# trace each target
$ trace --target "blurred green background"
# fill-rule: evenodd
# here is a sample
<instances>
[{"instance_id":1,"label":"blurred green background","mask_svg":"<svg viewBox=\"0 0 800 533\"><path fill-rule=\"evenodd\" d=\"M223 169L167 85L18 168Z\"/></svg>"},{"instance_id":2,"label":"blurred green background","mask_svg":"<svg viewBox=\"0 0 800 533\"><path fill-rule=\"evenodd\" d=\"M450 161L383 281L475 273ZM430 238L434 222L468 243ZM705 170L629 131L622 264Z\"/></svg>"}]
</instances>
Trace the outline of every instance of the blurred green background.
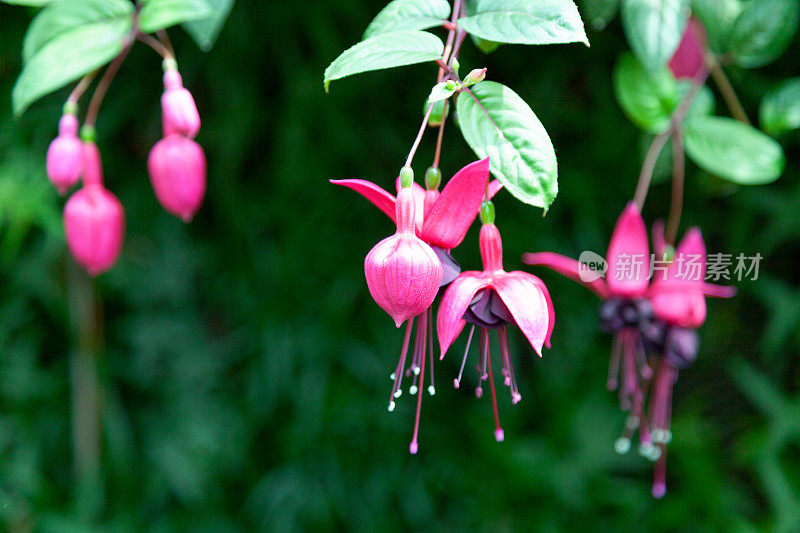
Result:
<instances>
[{"instance_id":1,"label":"blurred green background","mask_svg":"<svg viewBox=\"0 0 800 533\"><path fill-rule=\"evenodd\" d=\"M384 1L330 0L326 2L237 2L213 52L203 55L180 29L171 31L186 86L194 93L204 121L198 140L208 153L209 180L206 204L188 227L161 210L150 189L145 158L160 134L160 60L149 48L136 46L110 91L97 124L107 183L126 208L128 232L121 262L95 283L102 300L102 346L95 387L90 364L78 354L69 309L69 269L61 224L61 201L45 177L44 159L67 92L46 98L17 121L10 114L10 91L20 68L21 41L32 11L4 5L0 38L0 245L0 517L9 531L174 531L431 530L800 531L800 273L800 185L797 133L783 139L789 162L784 176L771 186L736 189L689 165L684 224L702 226L710 252L763 254L759 280L742 282L736 299L710 302L700 358L677 384L666 499L650 498L651 464L634 453L620 457L612 448L626 418L604 387L611 339L597 330L597 300L587 290L547 271L536 271L550 287L558 316L552 346L539 361L516 331L511 340L523 402L513 408L504 396L499 409L507 441L494 443L490 400L473 397L474 371L460 391L449 386L459 363L454 355L437 366L438 395L424 400L419 456L408 455L414 405L405 394L392 414L385 409L402 334L370 298L363 276L363 258L373 244L394 230L386 218L353 192L331 186L327 179L366 178L390 188L415 134L436 69L429 64L335 81L328 96L322 90L322 71L339 52L354 43ZM618 20L602 32L589 31L592 46L502 47L487 57L465 43L461 69L488 66L488 77L510 85L531 105L551 135L559 159L560 193L547 217L501 193L495 201L509 269L519 268L521 252L551 250L576 257L584 249L604 253L614 220L632 195L647 140L624 118L611 93L611 67L626 45ZM761 70L727 70L753 120L765 91L798 70L798 38L781 60ZM441 168L447 177L474 159L451 120L446 129ZM100 450L75 449L74 437L97 419L91 405L98 405L102 433ZM644 214L648 223L667 214L669 185L653 187ZM467 270L480 267L475 227L455 255ZM415 160L419 176L431 162L434 134L430 129ZM89 392L90 403L72 406L79 388Z\"/></svg>"}]
</instances>

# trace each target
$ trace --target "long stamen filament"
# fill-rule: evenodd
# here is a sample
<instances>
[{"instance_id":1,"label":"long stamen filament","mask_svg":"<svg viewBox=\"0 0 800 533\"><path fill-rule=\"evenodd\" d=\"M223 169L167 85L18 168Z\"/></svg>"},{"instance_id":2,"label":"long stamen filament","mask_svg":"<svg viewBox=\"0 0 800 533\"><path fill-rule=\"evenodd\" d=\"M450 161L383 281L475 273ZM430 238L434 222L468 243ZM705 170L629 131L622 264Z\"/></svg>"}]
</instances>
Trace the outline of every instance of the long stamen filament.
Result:
<instances>
[{"instance_id":1,"label":"long stamen filament","mask_svg":"<svg viewBox=\"0 0 800 533\"><path fill-rule=\"evenodd\" d=\"M458 389L459 388L463 373L471 342L475 329L475 325L472 325L468 338L464 354L458 375L458 376L454 381L454 388Z\"/></svg>"},{"instance_id":2,"label":"long stamen filament","mask_svg":"<svg viewBox=\"0 0 800 533\"><path fill-rule=\"evenodd\" d=\"M424 340L427 333L427 316L428 310L426 310L418 321L418 331L421 330L423 340L422 347L419 382L421 387L424 382L425 368L426 346ZM421 412L422 394L419 394L417 398L417 403L414 428L413 436L409 448L410 454L416 454L418 450L418 435L420 416Z\"/></svg>"},{"instance_id":3,"label":"long stamen filament","mask_svg":"<svg viewBox=\"0 0 800 533\"><path fill-rule=\"evenodd\" d=\"M489 342L488 335L485 335L485 339L484 350L486 355L487 367L489 379L493 411L495 422L495 429L494 434L497 442L502 442L504 439L504 432L500 425L495 386L491 364Z\"/></svg>"}]
</instances>

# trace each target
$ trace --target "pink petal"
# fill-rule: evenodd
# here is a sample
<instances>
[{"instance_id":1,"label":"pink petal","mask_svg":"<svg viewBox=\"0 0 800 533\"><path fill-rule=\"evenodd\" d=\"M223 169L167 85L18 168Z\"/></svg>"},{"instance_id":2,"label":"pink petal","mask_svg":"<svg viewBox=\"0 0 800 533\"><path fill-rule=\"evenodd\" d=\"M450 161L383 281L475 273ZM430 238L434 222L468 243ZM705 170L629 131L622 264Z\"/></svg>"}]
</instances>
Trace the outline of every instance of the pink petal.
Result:
<instances>
[{"instance_id":1,"label":"pink petal","mask_svg":"<svg viewBox=\"0 0 800 533\"><path fill-rule=\"evenodd\" d=\"M347 179L345 180L328 180L333 184L345 186L355 191L360 194L384 213L394 222L396 221L395 206L396 198L380 187L373 183L365 180L355 179Z\"/></svg>"},{"instance_id":2,"label":"pink petal","mask_svg":"<svg viewBox=\"0 0 800 533\"><path fill-rule=\"evenodd\" d=\"M522 271L515 271L495 275L492 285L510 312L516 323L538 355L541 357L541 350L550 330L550 315L548 303L540 286L532 275Z\"/></svg>"},{"instance_id":3,"label":"pink petal","mask_svg":"<svg viewBox=\"0 0 800 533\"><path fill-rule=\"evenodd\" d=\"M550 340L554 328L555 320L555 313L553 304L547 288L542 280L532 275L533 280L540 288L546 300L548 308L549 322L547 336L545 340L545 345L547 348L551 348L551 344Z\"/></svg>"},{"instance_id":4,"label":"pink petal","mask_svg":"<svg viewBox=\"0 0 800 533\"><path fill-rule=\"evenodd\" d=\"M724 286L707 283L704 283L703 287L703 291L706 296L722 298L729 298L735 296L737 292L737 288L733 286Z\"/></svg>"},{"instance_id":5,"label":"pink petal","mask_svg":"<svg viewBox=\"0 0 800 533\"><path fill-rule=\"evenodd\" d=\"M481 201L486 193L489 176L489 158L485 159L467 165L456 173L444 188L429 213L426 214L420 237L427 242L445 249L452 249L459 245L464 238L470 226L480 210Z\"/></svg>"},{"instance_id":6,"label":"pink petal","mask_svg":"<svg viewBox=\"0 0 800 533\"><path fill-rule=\"evenodd\" d=\"M597 294L599 297L604 298L608 297L608 288L602 278L602 274L597 273L596 278L591 281L585 281L581 279L580 268L589 269L585 266L582 267L578 261L556 253L548 252L541 252L537 253L525 253L522 257L523 262L530 265L540 265L545 266L569 278L582 284Z\"/></svg>"},{"instance_id":7,"label":"pink petal","mask_svg":"<svg viewBox=\"0 0 800 533\"><path fill-rule=\"evenodd\" d=\"M479 290L490 285L490 281L482 272L468 271L461 274L449 285L441 301L437 317L437 330L440 347L441 358L443 358L447 350L460 332L464 325L463 317L472 299Z\"/></svg>"},{"instance_id":8,"label":"pink petal","mask_svg":"<svg viewBox=\"0 0 800 533\"><path fill-rule=\"evenodd\" d=\"M698 20L691 18L686 28L678 47L669 61L668 66L676 78L693 78L705 70L705 46L706 38L705 31L702 25Z\"/></svg>"},{"instance_id":9,"label":"pink petal","mask_svg":"<svg viewBox=\"0 0 800 533\"><path fill-rule=\"evenodd\" d=\"M677 247L673 261L668 268L665 276L656 275L650 289L651 300L656 316L669 323L684 327L699 327L705 321L706 315L705 291L706 257L706 247L699 228L691 228Z\"/></svg>"},{"instance_id":10,"label":"pink petal","mask_svg":"<svg viewBox=\"0 0 800 533\"><path fill-rule=\"evenodd\" d=\"M502 183L495 179L489 182L488 187L488 193L489 199L492 199L503 187Z\"/></svg>"},{"instance_id":11,"label":"pink petal","mask_svg":"<svg viewBox=\"0 0 800 533\"><path fill-rule=\"evenodd\" d=\"M647 291L650 266L649 247L646 228L643 220L636 205L630 202L617 221L608 249L606 259L608 263L607 282L610 293L626 297L640 297Z\"/></svg>"}]
</instances>

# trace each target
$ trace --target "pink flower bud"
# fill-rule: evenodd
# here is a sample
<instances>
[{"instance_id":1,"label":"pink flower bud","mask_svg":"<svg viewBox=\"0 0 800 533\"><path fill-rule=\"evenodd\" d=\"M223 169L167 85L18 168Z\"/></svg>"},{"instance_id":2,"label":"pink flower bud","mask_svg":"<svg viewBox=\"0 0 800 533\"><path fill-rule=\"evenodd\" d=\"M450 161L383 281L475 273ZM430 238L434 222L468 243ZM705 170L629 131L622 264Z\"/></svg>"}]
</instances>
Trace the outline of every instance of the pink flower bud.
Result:
<instances>
[{"instance_id":1,"label":"pink flower bud","mask_svg":"<svg viewBox=\"0 0 800 533\"><path fill-rule=\"evenodd\" d=\"M61 118L59 124L59 134L51 143L48 149L46 165L48 177L62 196L79 181L82 170L82 144L77 134L79 125L77 117L73 114L64 114Z\"/></svg>"},{"instance_id":2,"label":"pink flower bud","mask_svg":"<svg viewBox=\"0 0 800 533\"><path fill-rule=\"evenodd\" d=\"M701 23L697 19L691 18L688 23L679 45L669 62L668 65L674 76L679 79L684 78L693 78L705 69L705 50L706 36L705 31Z\"/></svg>"},{"instance_id":3,"label":"pink flower bud","mask_svg":"<svg viewBox=\"0 0 800 533\"><path fill-rule=\"evenodd\" d=\"M84 187L71 196L64 208L64 224L67 242L73 256L92 276L96 276L110 269L117 261L121 252L124 235L125 224L123 207L117 198L103 186L101 162L99 151L95 143L87 142L83 144L82 157L84 171Z\"/></svg>"},{"instance_id":4,"label":"pink flower bud","mask_svg":"<svg viewBox=\"0 0 800 533\"><path fill-rule=\"evenodd\" d=\"M163 128L165 136L175 133L178 133L192 139L196 136L200 128L200 119L195 102L190 92L182 86L181 75L174 69L167 69L163 77L165 89L161 99Z\"/></svg>"},{"instance_id":5,"label":"pink flower bud","mask_svg":"<svg viewBox=\"0 0 800 533\"><path fill-rule=\"evenodd\" d=\"M378 305L391 315L398 327L406 320L420 314L430 307L438 291L443 275L442 264L431 247L415 236L415 199L411 188L403 188L398 193L396 207L397 233L381 241L370 251L365 260L365 274L370 293Z\"/></svg>"},{"instance_id":6,"label":"pink flower bud","mask_svg":"<svg viewBox=\"0 0 800 533\"><path fill-rule=\"evenodd\" d=\"M148 158L148 167L151 183L157 198L165 210L179 217L185 222L189 222L199 208L204 198L206 186L206 159L202 149L198 143L179 134L172 134L158 141L152 149Z\"/></svg>"},{"instance_id":7,"label":"pink flower bud","mask_svg":"<svg viewBox=\"0 0 800 533\"><path fill-rule=\"evenodd\" d=\"M121 252L125 225L123 207L117 198L101 184L90 184L77 191L67 202L64 208L64 224L67 242L73 256L92 276L96 276L110 269L117 261Z\"/></svg>"}]
</instances>

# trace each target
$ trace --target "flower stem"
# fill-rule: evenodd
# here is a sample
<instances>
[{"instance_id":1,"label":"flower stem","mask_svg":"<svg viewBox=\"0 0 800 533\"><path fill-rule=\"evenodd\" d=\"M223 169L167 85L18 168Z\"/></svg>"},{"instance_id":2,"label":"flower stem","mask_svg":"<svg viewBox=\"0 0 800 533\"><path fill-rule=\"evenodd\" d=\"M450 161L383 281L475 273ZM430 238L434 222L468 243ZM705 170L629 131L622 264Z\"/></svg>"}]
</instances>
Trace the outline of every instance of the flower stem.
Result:
<instances>
[{"instance_id":1,"label":"flower stem","mask_svg":"<svg viewBox=\"0 0 800 533\"><path fill-rule=\"evenodd\" d=\"M98 71L96 70L84 76L75 87L72 91L68 97L67 102L76 104L80 99L93 80L96 75Z\"/></svg>"},{"instance_id":2,"label":"flower stem","mask_svg":"<svg viewBox=\"0 0 800 533\"><path fill-rule=\"evenodd\" d=\"M680 129L676 128L672 137L673 159L673 171L670 212L666 230L665 239L668 244L674 245L677 235L682 213L683 202L685 167L685 160L683 143Z\"/></svg>"},{"instance_id":3,"label":"flower stem","mask_svg":"<svg viewBox=\"0 0 800 533\"><path fill-rule=\"evenodd\" d=\"M712 77L728 107L735 119L747 124L751 124L746 112L739 99L735 91L719 62L713 55L706 60L708 68Z\"/></svg>"},{"instance_id":4,"label":"flower stem","mask_svg":"<svg viewBox=\"0 0 800 533\"><path fill-rule=\"evenodd\" d=\"M95 126L98 113L103 100L110 85L128 54L132 46L135 35L137 31L134 27L134 31L127 38L122 50L111 63L100 80L89 104L84 124L91 127Z\"/></svg>"},{"instance_id":5,"label":"flower stem","mask_svg":"<svg viewBox=\"0 0 800 533\"><path fill-rule=\"evenodd\" d=\"M410 167L414 156L422 138L434 105L433 103L428 106L428 109L424 117L419 130L417 136L407 157L405 164L406 167Z\"/></svg>"},{"instance_id":6,"label":"flower stem","mask_svg":"<svg viewBox=\"0 0 800 533\"><path fill-rule=\"evenodd\" d=\"M440 124L437 138L433 162L431 166L438 169L439 165L443 136L445 127L447 110L449 102L445 100L441 123Z\"/></svg>"},{"instance_id":7,"label":"flower stem","mask_svg":"<svg viewBox=\"0 0 800 533\"><path fill-rule=\"evenodd\" d=\"M174 55L172 52L164 43L148 34L140 33L136 37L136 39L150 47L165 59L174 59Z\"/></svg>"}]
</instances>

